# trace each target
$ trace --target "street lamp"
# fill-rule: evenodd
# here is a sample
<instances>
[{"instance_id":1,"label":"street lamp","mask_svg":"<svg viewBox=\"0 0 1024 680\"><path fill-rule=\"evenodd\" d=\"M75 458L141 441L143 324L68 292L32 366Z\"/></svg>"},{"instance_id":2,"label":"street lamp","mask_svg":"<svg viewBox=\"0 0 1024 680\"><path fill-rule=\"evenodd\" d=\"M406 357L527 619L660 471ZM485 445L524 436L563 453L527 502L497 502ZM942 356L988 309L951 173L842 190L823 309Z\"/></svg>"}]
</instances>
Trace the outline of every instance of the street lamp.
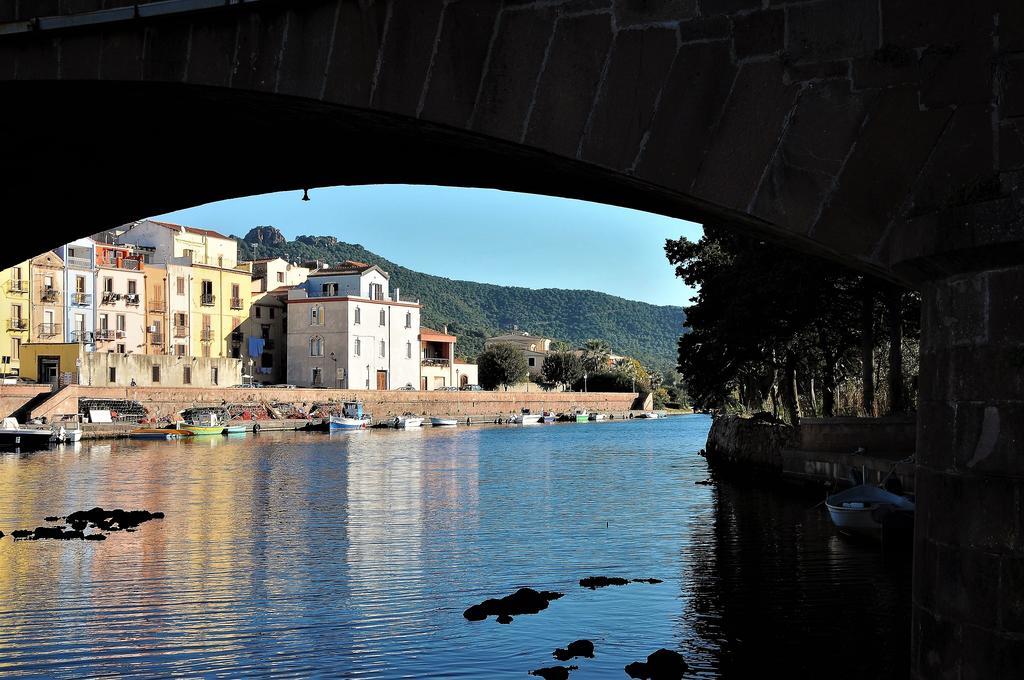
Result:
<instances>
[{"instance_id":1,"label":"street lamp","mask_svg":"<svg viewBox=\"0 0 1024 680\"><path fill-rule=\"evenodd\" d=\"M335 366L334 372L336 377L336 386L340 388L340 385L338 385L338 379L339 381L338 375L337 362L336 353L332 351L329 355L330 359L334 362Z\"/></svg>"},{"instance_id":2,"label":"street lamp","mask_svg":"<svg viewBox=\"0 0 1024 680\"><path fill-rule=\"evenodd\" d=\"M583 376L584 380L584 392L587 392L587 383L588 373L585 371Z\"/></svg>"}]
</instances>

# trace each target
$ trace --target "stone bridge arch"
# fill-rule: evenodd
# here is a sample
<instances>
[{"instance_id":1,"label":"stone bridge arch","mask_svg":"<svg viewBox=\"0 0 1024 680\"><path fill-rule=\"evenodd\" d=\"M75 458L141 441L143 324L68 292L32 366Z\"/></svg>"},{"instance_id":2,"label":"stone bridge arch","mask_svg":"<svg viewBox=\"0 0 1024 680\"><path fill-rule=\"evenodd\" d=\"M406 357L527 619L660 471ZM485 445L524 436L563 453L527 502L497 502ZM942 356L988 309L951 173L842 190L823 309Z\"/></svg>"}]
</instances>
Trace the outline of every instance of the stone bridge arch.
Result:
<instances>
[{"instance_id":1,"label":"stone bridge arch","mask_svg":"<svg viewBox=\"0 0 1024 680\"><path fill-rule=\"evenodd\" d=\"M169 0L133 3L122 0L9 0L0 6L0 86L5 157L0 186L10 230L31 228L7 253L12 260L113 224L202 202L274 190L346 183L401 181L497 187L610 202L686 218L730 222L861 268L921 286L925 301L918 450L920 502L915 560L915 672L922 677L949 670L992 677L1021 666L1024 577L1023 359L1024 239L1021 212L1024 135L1024 6L1017 0L467 0ZM971 509L962 516L945 510L962 502Z\"/></svg>"}]
</instances>

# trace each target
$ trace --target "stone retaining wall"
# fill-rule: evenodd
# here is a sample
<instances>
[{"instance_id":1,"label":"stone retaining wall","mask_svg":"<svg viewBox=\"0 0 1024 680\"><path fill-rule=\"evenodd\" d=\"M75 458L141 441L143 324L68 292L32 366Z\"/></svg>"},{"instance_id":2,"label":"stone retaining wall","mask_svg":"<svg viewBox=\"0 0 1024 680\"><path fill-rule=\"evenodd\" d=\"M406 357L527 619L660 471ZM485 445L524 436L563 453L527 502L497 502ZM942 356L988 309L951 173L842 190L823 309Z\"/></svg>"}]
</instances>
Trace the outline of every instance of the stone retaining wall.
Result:
<instances>
[{"instance_id":1,"label":"stone retaining wall","mask_svg":"<svg viewBox=\"0 0 1024 680\"><path fill-rule=\"evenodd\" d=\"M736 416L720 416L715 418L710 429L705 450L709 466L715 469L741 473L778 475L782 469L781 449L797 445L800 434L791 426L766 420Z\"/></svg>"}]
</instances>

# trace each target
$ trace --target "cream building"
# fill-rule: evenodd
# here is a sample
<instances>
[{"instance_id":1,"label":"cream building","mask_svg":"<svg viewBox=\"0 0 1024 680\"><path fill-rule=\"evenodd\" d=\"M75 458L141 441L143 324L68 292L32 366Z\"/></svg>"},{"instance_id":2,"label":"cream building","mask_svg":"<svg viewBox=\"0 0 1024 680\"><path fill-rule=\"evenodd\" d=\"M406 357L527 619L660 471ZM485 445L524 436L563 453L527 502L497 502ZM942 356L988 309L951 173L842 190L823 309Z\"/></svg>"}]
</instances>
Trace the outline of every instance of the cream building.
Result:
<instances>
[{"instance_id":1,"label":"cream building","mask_svg":"<svg viewBox=\"0 0 1024 680\"><path fill-rule=\"evenodd\" d=\"M29 341L30 304L29 261L25 261L6 269L0 270L0 330L5 336L0 348L0 373L4 376L19 374L20 366L21 347Z\"/></svg>"},{"instance_id":2,"label":"cream building","mask_svg":"<svg viewBox=\"0 0 1024 680\"><path fill-rule=\"evenodd\" d=\"M401 300L399 290L389 291L389 275L378 267L358 262L348 261L336 267L323 268L311 273L306 282L289 290L287 301L287 383L304 386L386 390L409 386L416 390L420 384L420 304Z\"/></svg>"},{"instance_id":3,"label":"cream building","mask_svg":"<svg viewBox=\"0 0 1024 680\"><path fill-rule=\"evenodd\" d=\"M29 315L30 323L29 342L61 342L63 338L63 327L62 320L64 307L63 298L63 275L64 263L52 250L30 259L30 289L29 294L30 304ZM50 375L49 379L55 379L56 375Z\"/></svg>"},{"instance_id":4,"label":"cream building","mask_svg":"<svg viewBox=\"0 0 1024 680\"><path fill-rule=\"evenodd\" d=\"M485 349L489 348L496 344L513 344L522 350L526 358L530 375L536 376L541 374L544 359L550 351L551 339L531 335L524 332L517 332L496 336L485 340Z\"/></svg>"},{"instance_id":5,"label":"cream building","mask_svg":"<svg viewBox=\"0 0 1024 680\"><path fill-rule=\"evenodd\" d=\"M144 258L131 247L97 243L95 247L96 287L96 317L93 335L95 351L122 354L145 354L147 350Z\"/></svg>"},{"instance_id":6,"label":"cream building","mask_svg":"<svg viewBox=\"0 0 1024 680\"><path fill-rule=\"evenodd\" d=\"M455 345L458 337L448 334L446 326L441 332L426 328L420 328L420 360L421 364L420 389L425 391L449 387L461 387L478 384L477 365L455 357Z\"/></svg>"}]
</instances>

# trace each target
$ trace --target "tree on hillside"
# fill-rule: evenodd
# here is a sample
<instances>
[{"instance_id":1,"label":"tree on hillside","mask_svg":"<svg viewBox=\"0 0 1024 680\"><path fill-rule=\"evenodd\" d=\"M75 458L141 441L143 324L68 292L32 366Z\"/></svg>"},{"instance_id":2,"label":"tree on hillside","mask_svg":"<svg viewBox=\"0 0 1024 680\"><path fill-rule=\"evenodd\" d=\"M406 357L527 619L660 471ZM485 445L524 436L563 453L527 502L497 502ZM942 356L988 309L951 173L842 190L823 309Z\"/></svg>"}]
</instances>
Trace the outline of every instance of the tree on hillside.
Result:
<instances>
[{"instance_id":1,"label":"tree on hillside","mask_svg":"<svg viewBox=\"0 0 1024 680\"><path fill-rule=\"evenodd\" d=\"M562 385L567 387L573 385L583 377L583 362L577 354L567 351L549 353L545 358L541 368L544 379L548 382Z\"/></svg>"},{"instance_id":2,"label":"tree on hillside","mask_svg":"<svg viewBox=\"0 0 1024 680\"><path fill-rule=\"evenodd\" d=\"M584 342L582 359L585 370L589 372L596 372L607 369L611 353L611 347L607 341L599 339L591 339Z\"/></svg>"},{"instance_id":3,"label":"tree on hillside","mask_svg":"<svg viewBox=\"0 0 1024 680\"><path fill-rule=\"evenodd\" d=\"M527 379L529 370L525 354L517 347L509 343L498 343L481 353L477 360L479 385L485 389L491 390L501 386L513 385L523 382Z\"/></svg>"}]
</instances>

